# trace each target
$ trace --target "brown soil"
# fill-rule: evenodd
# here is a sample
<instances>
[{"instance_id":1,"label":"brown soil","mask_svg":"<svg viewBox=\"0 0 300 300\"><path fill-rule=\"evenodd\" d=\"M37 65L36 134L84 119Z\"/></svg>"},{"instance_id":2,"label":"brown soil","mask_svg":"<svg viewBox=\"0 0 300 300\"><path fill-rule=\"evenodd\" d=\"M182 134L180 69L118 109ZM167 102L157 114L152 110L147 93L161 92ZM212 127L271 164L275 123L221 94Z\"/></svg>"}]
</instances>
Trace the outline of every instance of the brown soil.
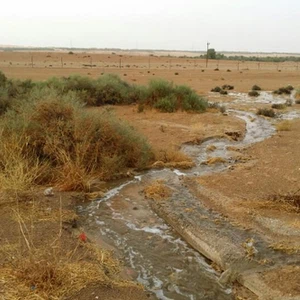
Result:
<instances>
[{"instance_id":1,"label":"brown soil","mask_svg":"<svg viewBox=\"0 0 300 300\"><path fill-rule=\"evenodd\" d=\"M300 250L299 226L299 214L294 206L274 199L282 199L299 189L300 175L300 120L292 122L291 130L280 132L271 138L246 149L234 149L242 156L248 158L225 173L196 178L191 186L196 189L200 186L207 197L201 198L207 206L227 216L235 223L262 232L283 250L294 249L294 253ZM269 91L288 84L297 86L299 82L299 71L291 64L261 63L259 71L257 63L241 63L237 71L237 62L211 62L206 70L204 61L187 58L173 58L163 57L150 57L151 70L148 70L149 57L141 56L78 53L73 55L56 52L49 53L7 52L0 52L0 69L9 77L24 79L43 80L53 76L67 76L75 73L95 78L104 73L115 73L131 83L145 84L152 78L161 77L179 84L187 84L202 94L208 94L211 88L225 83L234 85L236 91L247 92L255 83ZM66 216L61 228L60 223L60 193L56 197L46 198L39 192L34 200L30 199L16 204L2 205L0 211L0 227L1 253L0 260L1 266L12 264L11 251L7 252L3 246L16 246L23 251L26 249L12 210L20 211L25 217L32 216L26 220L36 247L42 247L55 239L62 228L61 242L66 251L76 248L78 241L78 233L74 235L74 216L72 211L74 203L70 195L62 194L62 207ZM139 114L135 105L126 107L114 107L116 114L130 123L146 136L156 150L169 148L178 149L183 142L200 141L206 137L224 135L225 132L244 132L245 127L243 121L213 112L198 114L179 113L171 114L158 113L154 110L148 110ZM148 299L147 294L138 287L130 285L126 287L114 286L112 288L89 286L78 293L73 299L111 299ZM266 277L266 281L278 287L282 282L277 273L272 277ZM296 286L287 273L285 280L285 290L289 288L288 283L294 288ZM5 289L5 283L0 282L0 295ZM79 249L78 257L85 253L82 245ZM93 63L97 66L92 68L82 66ZM90 256L83 256L86 261L92 260ZM29 66L33 55L34 67ZM220 71L214 71L218 63ZM61 66L61 56L65 65ZM119 68L120 58L123 67ZM100 110L103 108L89 108L95 110Z\"/></svg>"},{"instance_id":2,"label":"brown soil","mask_svg":"<svg viewBox=\"0 0 300 300\"><path fill-rule=\"evenodd\" d=\"M79 53L72 55L61 52L0 52L0 69L9 77L24 79L43 80L55 76L67 76L73 74L78 74L97 78L103 73L114 73L118 74L125 80L132 83L147 84L150 79L159 77L174 81L177 84L186 84L190 86L199 93L206 94L213 88L218 85L229 84L234 86L236 91L245 92L249 91L254 84L261 86L264 90L274 90L286 85L291 84L296 86L299 82L299 71L296 64L291 62L278 64L274 63L261 63L259 68L257 62L239 62L239 66L237 61L215 61L211 60L207 69L205 66L205 60L189 58L162 57L154 56L150 56L150 70L149 67L149 56L130 55L121 53L111 54ZM91 64L96 66L92 68L87 66ZM219 71L214 71L218 65ZM33 69L31 58L33 56ZM231 69L231 73L226 71Z\"/></svg>"},{"instance_id":3,"label":"brown soil","mask_svg":"<svg viewBox=\"0 0 300 300\"><path fill-rule=\"evenodd\" d=\"M183 112L171 113L161 113L154 110L148 110L148 109L141 113L137 113L137 106L114 106L113 109L117 116L127 121L146 137L155 150L166 149L170 149L177 150L183 143L192 142L196 143L202 141L205 137L218 136L224 136L226 132L240 132L243 134L245 130L245 126L244 122L237 118L232 118L217 112L209 112L202 114L196 114ZM88 109L93 110L100 111L107 108L93 108Z\"/></svg>"},{"instance_id":4,"label":"brown soil","mask_svg":"<svg viewBox=\"0 0 300 300\"><path fill-rule=\"evenodd\" d=\"M285 238L295 230L300 230L297 226L299 217L297 206L291 201L286 200L294 193L299 193L300 167L300 158L299 154L300 140L300 120L292 121L292 130L278 133L273 137L244 150L240 150L241 154L252 158L248 161L237 165L234 169L224 173L201 177L196 180L201 186L213 191L219 195L215 200L207 204L214 207L232 217L237 221L259 229L263 226L264 228L269 226L269 230L273 232L277 239ZM292 236L292 242L300 245L299 236ZM283 224L288 227L284 233ZM282 228L276 232L277 226ZM279 223L275 227L275 220ZM273 225L271 225L273 219Z\"/></svg>"}]
</instances>

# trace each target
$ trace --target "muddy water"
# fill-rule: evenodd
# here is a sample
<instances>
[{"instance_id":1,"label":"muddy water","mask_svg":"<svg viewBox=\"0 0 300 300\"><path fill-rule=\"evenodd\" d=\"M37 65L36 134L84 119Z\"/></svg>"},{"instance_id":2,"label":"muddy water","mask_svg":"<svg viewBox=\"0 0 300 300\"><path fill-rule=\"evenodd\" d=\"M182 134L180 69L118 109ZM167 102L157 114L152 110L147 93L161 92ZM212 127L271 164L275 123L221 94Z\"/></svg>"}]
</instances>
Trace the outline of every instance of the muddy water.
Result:
<instances>
[{"instance_id":1,"label":"muddy water","mask_svg":"<svg viewBox=\"0 0 300 300\"><path fill-rule=\"evenodd\" d=\"M246 127L246 134L242 141L235 142L228 139L210 139L200 145L184 145L181 150L194 158L196 165L193 169L184 172L179 170L170 170L150 171L131 180L120 183L106 193L105 197L85 207L80 207L79 210L85 218L85 230L101 242L112 246L125 264L128 274L133 278L144 285L147 289L153 293L156 299L166 300L171 299L177 300L186 299L196 300L200 299L221 300L233 299L231 288L222 287L218 282L219 274L211 267L209 262L197 252L190 247L177 235L175 231L153 212L141 193L142 188L153 179L164 178L169 182L178 186L181 176L198 176L204 174L223 171L235 163L228 148L229 146L244 147L263 140L271 136L274 132L273 126L266 120L248 112L233 110L228 110L229 114L245 121ZM209 157L226 157L226 163L211 165L203 164ZM215 150L208 153L206 149L208 145L215 145ZM290 114L287 118L292 118L296 115ZM244 101L244 94L239 101ZM182 184L179 189L185 189ZM182 196L186 192L182 190Z\"/></svg>"},{"instance_id":2,"label":"muddy water","mask_svg":"<svg viewBox=\"0 0 300 300\"><path fill-rule=\"evenodd\" d=\"M121 190L115 189L105 198L86 208L82 208L82 212L88 214L86 225L95 237L117 248L128 269L129 273L139 282L146 286L149 291L153 292L157 299L225 299L232 299L231 290L223 288L217 283L219 274L211 268L207 260L191 248L160 218L151 210L148 203L139 192L142 184L142 178L138 177L124 185ZM171 173L167 171L159 171L150 175L162 177L164 172Z\"/></svg>"}]
</instances>

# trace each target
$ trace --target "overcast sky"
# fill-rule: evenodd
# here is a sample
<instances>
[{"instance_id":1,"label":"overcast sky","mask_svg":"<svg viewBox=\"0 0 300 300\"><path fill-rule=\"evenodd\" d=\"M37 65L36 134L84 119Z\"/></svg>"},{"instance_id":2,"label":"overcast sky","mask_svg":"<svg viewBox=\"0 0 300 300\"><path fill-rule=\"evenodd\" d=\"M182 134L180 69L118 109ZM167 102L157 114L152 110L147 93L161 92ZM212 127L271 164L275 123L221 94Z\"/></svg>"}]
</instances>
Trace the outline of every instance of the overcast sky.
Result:
<instances>
[{"instance_id":1,"label":"overcast sky","mask_svg":"<svg viewBox=\"0 0 300 300\"><path fill-rule=\"evenodd\" d=\"M1 6L0 15L0 45L6 45L82 47L117 48L196 50L205 50L207 40L218 51L225 50L275 52L300 52L300 0L174 0L81 0L52 0L48 1L40 0L8 0Z\"/></svg>"}]
</instances>

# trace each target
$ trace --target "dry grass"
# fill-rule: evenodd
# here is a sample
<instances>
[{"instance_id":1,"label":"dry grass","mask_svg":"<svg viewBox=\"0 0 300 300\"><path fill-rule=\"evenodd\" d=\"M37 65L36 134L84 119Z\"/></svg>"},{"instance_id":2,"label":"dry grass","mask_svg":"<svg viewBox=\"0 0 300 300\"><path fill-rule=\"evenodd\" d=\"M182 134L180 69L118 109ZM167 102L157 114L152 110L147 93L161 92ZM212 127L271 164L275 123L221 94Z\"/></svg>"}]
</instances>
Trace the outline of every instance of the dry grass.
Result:
<instances>
[{"instance_id":1,"label":"dry grass","mask_svg":"<svg viewBox=\"0 0 300 300\"><path fill-rule=\"evenodd\" d=\"M169 198L172 194L172 192L170 188L165 185L163 180L157 180L146 187L143 191L146 197L155 200L161 200Z\"/></svg>"},{"instance_id":2,"label":"dry grass","mask_svg":"<svg viewBox=\"0 0 300 300\"><path fill-rule=\"evenodd\" d=\"M168 149L167 150L163 149L161 150L160 150L155 153L155 157L157 161L161 161L165 163L184 162L192 161L192 159L188 156L180 151Z\"/></svg>"},{"instance_id":3,"label":"dry grass","mask_svg":"<svg viewBox=\"0 0 300 300\"><path fill-rule=\"evenodd\" d=\"M204 164L210 165L219 164L225 163L227 162L226 159L225 159L221 157L210 157L212 158L208 158L206 162Z\"/></svg>"},{"instance_id":4,"label":"dry grass","mask_svg":"<svg viewBox=\"0 0 300 300\"><path fill-rule=\"evenodd\" d=\"M91 191L90 183L95 181L95 177L101 180L109 180L125 176L127 170L133 168L145 168L153 157L152 151L146 140L126 123L119 120L111 113L106 111L101 114L85 111L76 101L68 96L60 100L59 95L50 95L48 100L45 90L39 92L43 95L38 95L42 99L28 101L21 109L16 105L16 112L12 111L0 118L2 130L0 132L0 191L13 190L17 192L27 190L39 184L56 184L60 189L65 191L76 190Z\"/></svg>"},{"instance_id":5,"label":"dry grass","mask_svg":"<svg viewBox=\"0 0 300 300\"><path fill-rule=\"evenodd\" d=\"M111 277L119 272L119 264L111 258L111 254L102 251L98 252L94 249L87 249L85 251L96 251L96 261L89 262L85 260L79 260L75 261L71 258L75 253L66 253L55 251L55 253L51 252L47 249L40 249L32 252L30 257L17 257L12 265L0 268L0 272L4 289L4 299L62 299L63 297L70 296L81 290L89 284L106 285L112 286L119 284Z\"/></svg>"},{"instance_id":6,"label":"dry grass","mask_svg":"<svg viewBox=\"0 0 300 300\"><path fill-rule=\"evenodd\" d=\"M276 126L276 130L279 131L290 131L292 127L292 122L288 120L284 120L286 121L283 121L277 124Z\"/></svg>"},{"instance_id":7,"label":"dry grass","mask_svg":"<svg viewBox=\"0 0 300 300\"><path fill-rule=\"evenodd\" d=\"M247 203L247 206L252 208L256 210L264 209L267 210L272 210L286 212L292 212L297 213L299 212L299 208L298 208L290 202L287 202L281 199L280 201L279 197L277 200L272 200L256 201L252 201Z\"/></svg>"},{"instance_id":8,"label":"dry grass","mask_svg":"<svg viewBox=\"0 0 300 300\"><path fill-rule=\"evenodd\" d=\"M29 190L40 177L42 172L44 171L45 166L42 166L38 160L31 156L27 158L23 153L26 146L26 142L23 135L11 135L8 140L3 134L3 130L0 134L0 186L2 191L14 191L17 193L23 191Z\"/></svg>"},{"instance_id":9,"label":"dry grass","mask_svg":"<svg viewBox=\"0 0 300 300\"><path fill-rule=\"evenodd\" d=\"M156 162L152 165L152 168L160 169L165 168L172 168L187 169L191 168L195 165L193 161L192 162L192 158L181 152L176 150L172 150L168 149L170 150L160 150L155 153Z\"/></svg>"},{"instance_id":10,"label":"dry grass","mask_svg":"<svg viewBox=\"0 0 300 300\"><path fill-rule=\"evenodd\" d=\"M300 253L300 246L298 245L291 245L287 242L286 242L282 241L284 242L273 244L272 243L269 247L275 250L283 252L289 254L296 254Z\"/></svg>"},{"instance_id":11,"label":"dry grass","mask_svg":"<svg viewBox=\"0 0 300 300\"><path fill-rule=\"evenodd\" d=\"M206 151L211 152L215 150L216 150L216 146L212 144L210 146L209 144L206 148Z\"/></svg>"},{"instance_id":12,"label":"dry grass","mask_svg":"<svg viewBox=\"0 0 300 300\"><path fill-rule=\"evenodd\" d=\"M296 212L300 212L300 189L295 192L291 192L287 194L284 195L280 194L270 196L270 200L277 204L279 203L284 206L289 207L290 210L294 210Z\"/></svg>"},{"instance_id":13,"label":"dry grass","mask_svg":"<svg viewBox=\"0 0 300 300\"><path fill-rule=\"evenodd\" d=\"M134 283L121 280L118 276L120 269L120 262L114 259L111 252L98 249L91 244L78 241L70 251L63 247L64 238L63 237L62 226L63 214L60 215L60 228L58 232L47 244L38 246L33 242L34 238L31 231L29 222L16 212L15 217L18 221L21 239L19 243L10 244L8 241L0 246L0 253L7 256L6 263L0 266L0 288L2 293L3 299L11 300L24 299L28 300L41 299L61 299L70 297L89 285L108 286L114 287L123 286L137 286Z\"/></svg>"}]
</instances>

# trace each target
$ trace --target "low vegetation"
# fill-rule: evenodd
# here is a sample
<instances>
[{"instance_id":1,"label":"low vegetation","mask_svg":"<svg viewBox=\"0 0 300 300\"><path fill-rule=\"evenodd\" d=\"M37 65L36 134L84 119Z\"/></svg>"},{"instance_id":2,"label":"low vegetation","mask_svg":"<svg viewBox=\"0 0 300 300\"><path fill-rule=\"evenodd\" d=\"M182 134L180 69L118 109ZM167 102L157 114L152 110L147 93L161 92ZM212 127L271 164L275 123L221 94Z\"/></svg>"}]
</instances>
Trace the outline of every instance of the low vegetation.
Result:
<instances>
[{"instance_id":1,"label":"low vegetation","mask_svg":"<svg viewBox=\"0 0 300 300\"><path fill-rule=\"evenodd\" d=\"M286 105L282 103L276 104L275 102L273 105L272 103L272 108L275 109L281 110L286 108Z\"/></svg>"},{"instance_id":2,"label":"low vegetation","mask_svg":"<svg viewBox=\"0 0 300 300\"><path fill-rule=\"evenodd\" d=\"M257 97L261 94L256 90L252 90L248 92L248 95L251 97Z\"/></svg>"},{"instance_id":3,"label":"low vegetation","mask_svg":"<svg viewBox=\"0 0 300 300\"><path fill-rule=\"evenodd\" d=\"M226 85L228 84L224 85L223 84L222 88L218 86L214 87L216 88L211 89L211 93L212 92L220 93L222 95L226 95L228 94L228 90L230 90L234 89L234 87L230 85Z\"/></svg>"},{"instance_id":4,"label":"low vegetation","mask_svg":"<svg viewBox=\"0 0 300 300\"><path fill-rule=\"evenodd\" d=\"M262 90L260 86L256 85L255 84L252 88L252 91L261 91Z\"/></svg>"},{"instance_id":5,"label":"low vegetation","mask_svg":"<svg viewBox=\"0 0 300 300\"><path fill-rule=\"evenodd\" d=\"M291 93L294 89L294 87L290 85L289 85L285 87L281 87L273 92L274 94L281 95L290 95Z\"/></svg>"},{"instance_id":6,"label":"low vegetation","mask_svg":"<svg viewBox=\"0 0 300 300\"><path fill-rule=\"evenodd\" d=\"M222 89L225 90L233 90L234 88L234 86L227 84L226 84L222 86Z\"/></svg>"},{"instance_id":7,"label":"low vegetation","mask_svg":"<svg viewBox=\"0 0 300 300\"><path fill-rule=\"evenodd\" d=\"M276 125L276 130L279 131L290 131L292 126L292 122L288 120L285 120L281 122Z\"/></svg>"},{"instance_id":8,"label":"low vegetation","mask_svg":"<svg viewBox=\"0 0 300 300\"><path fill-rule=\"evenodd\" d=\"M46 88L56 92L61 97L74 93L84 104L91 106L126 104L136 103L145 105L145 107L154 107L163 112L174 112L178 110L201 112L205 112L207 105L207 101L190 88L183 85L176 85L171 82L159 79L151 80L148 86L140 86L128 83L122 80L119 76L111 74L105 74L97 79L75 75L59 78L52 78L44 82L33 82L29 80L24 81L8 80L4 74L0 72L0 114L4 113L17 98L26 101L34 94L43 93Z\"/></svg>"},{"instance_id":9,"label":"low vegetation","mask_svg":"<svg viewBox=\"0 0 300 300\"><path fill-rule=\"evenodd\" d=\"M217 102L209 102L208 104L208 108L211 109L215 109L219 110L223 115L226 111L226 106L221 104Z\"/></svg>"},{"instance_id":10,"label":"low vegetation","mask_svg":"<svg viewBox=\"0 0 300 300\"><path fill-rule=\"evenodd\" d=\"M9 108L0 119L0 181L1 189L19 191L28 189L36 184L56 184L63 190L89 190L90 182L96 178L100 180L109 180L119 177L129 168L145 168L153 158L152 150L146 140L135 131L132 127L116 118L109 110L99 113L84 110L82 102L78 95L72 91L62 94L52 87L34 87L27 95L23 94L10 102Z\"/></svg>"},{"instance_id":11,"label":"low vegetation","mask_svg":"<svg viewBox=\"0 0 300 300\"><path fill-rule=\"evenodd\" d=\"M44 82L21 81L8 79L4 74L0 72L0 184L2 189L18 191L27 190L35 185L57 185L63 190L89 190L92 182L99 180L109 180L118 178L123 176L129 168L143 169L154 161L154 155L147 141L136 132L132 127L116 118L109 108L99 114L82 108L87 105L94 106L138 103L138 111L142 112L147 107L153 107L163 112L173 112L179 110L201 112L205 111L208 105L207 101L198 95L187 86L178 86L163 80L153 80L146 86L131 85L114 75L105 75L95 80L86 77L74 76L59 78L52 78ZM193 163L185 159L189 166Z\"/></svg>"},{"instance_id":12,"label":"low vegetation","mask_svg":"<svg viewBox=\"0 0 300 300\"><path fill-rule=\"evenodd\" d=\"M276 114L274 110L272 109L265 108L261 108L257 110L257 115L262 115L264 116L273 118L276 117Z\"/></svg>"},{"instance_id":13,"label":"low vegetation","mask_svg":"<svg viewBox=\"0 0 300 300\"><path fill-rule=\"evenodd\" d=\"M300 104L300 89L297 89L295 95L295 104Z\"/></svg>"},{"instance_id":14,"label":"low vegetation","mask_svg":"<svg viewBox=\"0 0 300 300\"><path fill-rule=\"evenodd\" d=\"M145 188L143 192L147 198L152 199L158 201L169 198L172 194L172 193L171 189L167 186L165 184L163 180L158 180L153 182Z\"/></svg>"}]
</instances>

